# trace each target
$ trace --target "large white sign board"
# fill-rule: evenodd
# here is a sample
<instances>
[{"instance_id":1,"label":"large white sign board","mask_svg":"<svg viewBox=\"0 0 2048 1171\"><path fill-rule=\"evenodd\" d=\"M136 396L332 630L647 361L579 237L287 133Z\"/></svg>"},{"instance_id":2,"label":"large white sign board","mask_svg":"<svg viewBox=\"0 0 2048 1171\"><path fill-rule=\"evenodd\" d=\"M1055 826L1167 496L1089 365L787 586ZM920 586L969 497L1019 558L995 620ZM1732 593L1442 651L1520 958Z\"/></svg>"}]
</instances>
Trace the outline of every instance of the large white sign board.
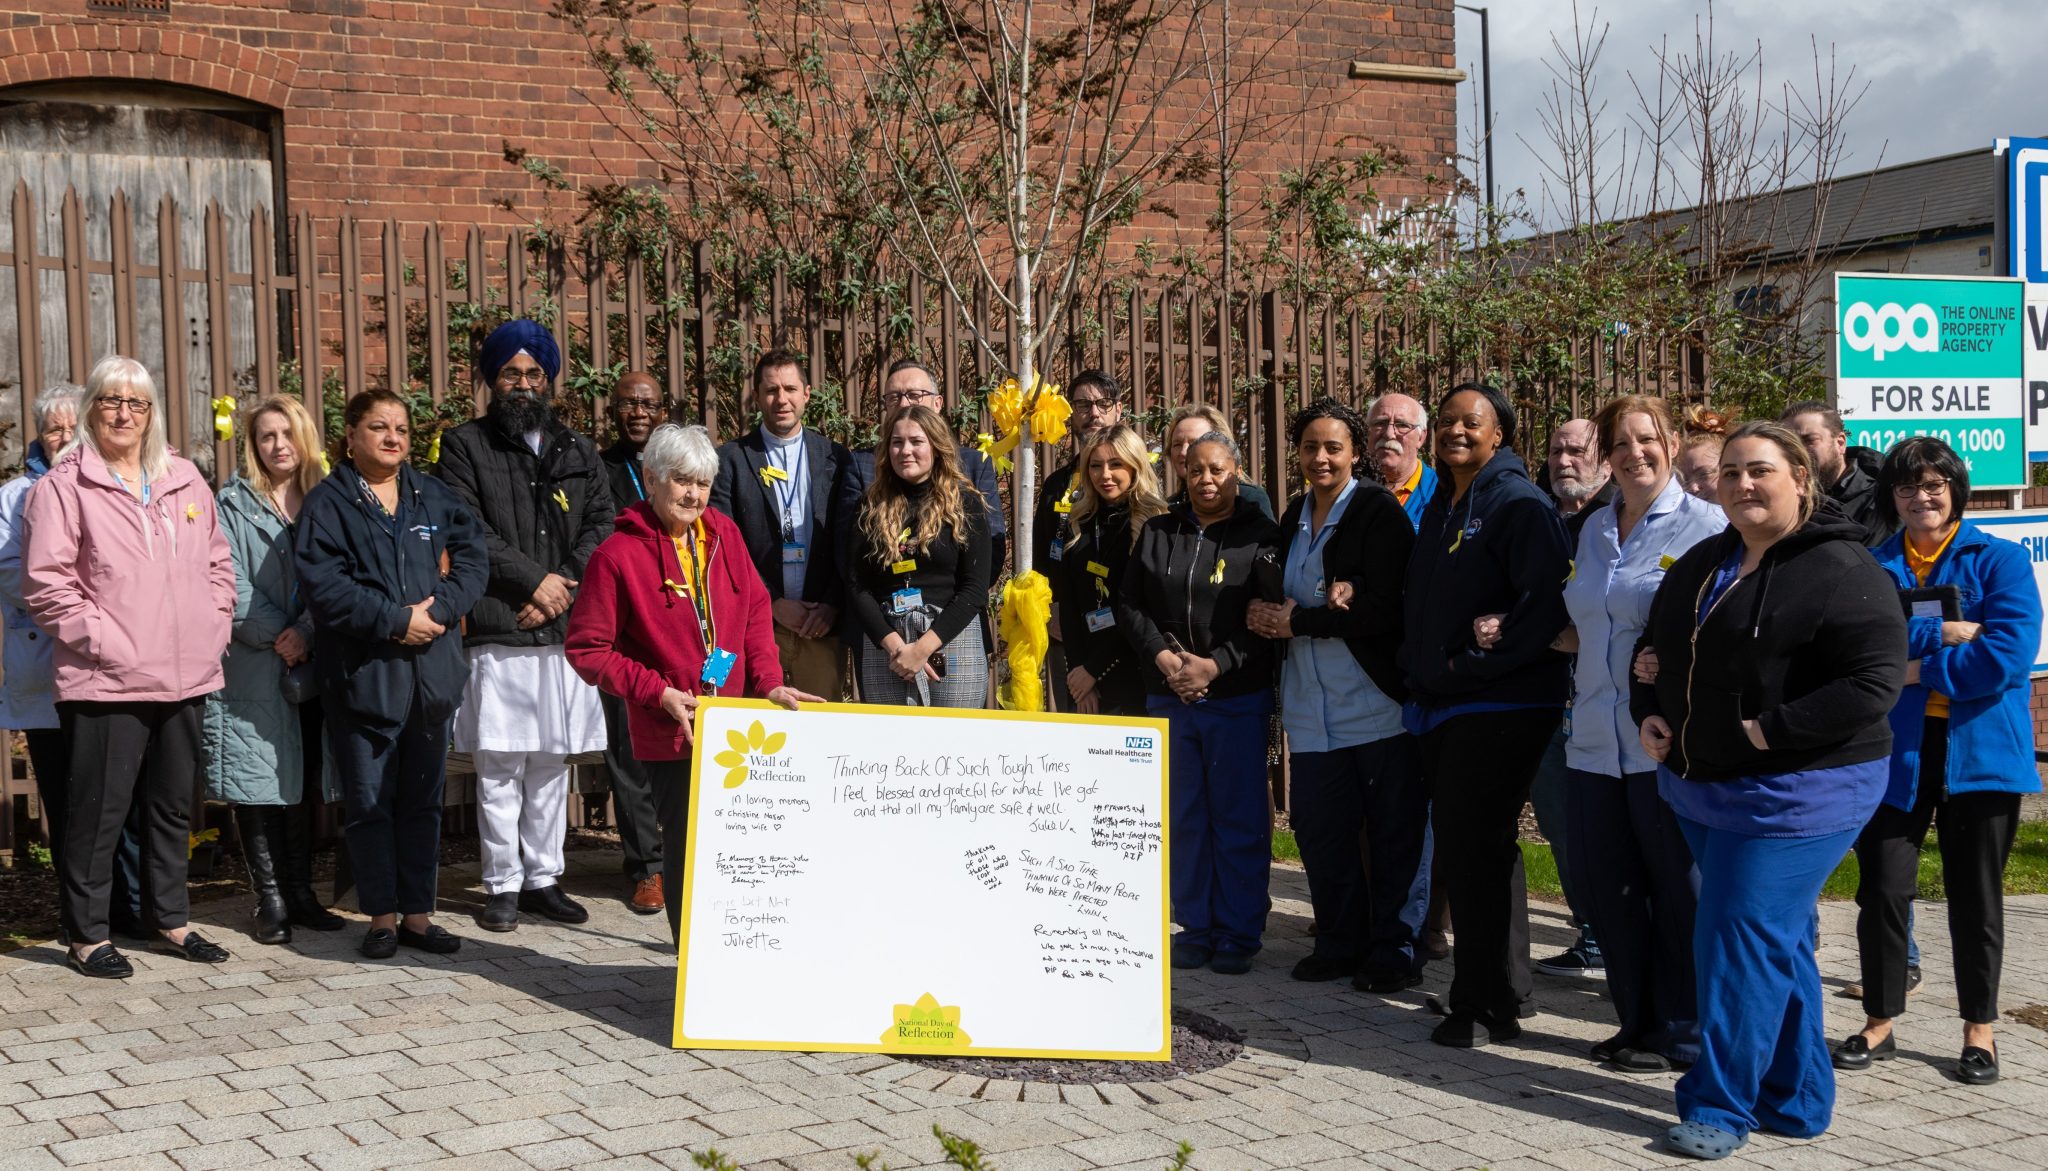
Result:
<instances>
[{"instance_id":1,"label":"large white sign board","mask_svg":"<svg viewBox=\"0 0 2048 1171\"><path fill-rule=\"evenodd\" d=\"M673 1043L678 1047L1170 1060L1166 724L1156 720L825 704L791 712L757 701L713 700L698 707Z\"/></svg>"},{"instance_id":2,"label":"large white sign board","mask_svg":"<svg viewBox=\"0 0 2048 1171\"><path fill-rule=\"evenodd\" d=\"M2035 584L2043 599L2044 609L2048 609L2048 512L2028 511L2004 513L1986 511L1970 513L1969 520L1992 535L2018 543L2028 551L2034 574ZM2033 675L2048 674L2048 625L2044 625L2042 642L2032 668Z\"/></svg>"}]
</instances>

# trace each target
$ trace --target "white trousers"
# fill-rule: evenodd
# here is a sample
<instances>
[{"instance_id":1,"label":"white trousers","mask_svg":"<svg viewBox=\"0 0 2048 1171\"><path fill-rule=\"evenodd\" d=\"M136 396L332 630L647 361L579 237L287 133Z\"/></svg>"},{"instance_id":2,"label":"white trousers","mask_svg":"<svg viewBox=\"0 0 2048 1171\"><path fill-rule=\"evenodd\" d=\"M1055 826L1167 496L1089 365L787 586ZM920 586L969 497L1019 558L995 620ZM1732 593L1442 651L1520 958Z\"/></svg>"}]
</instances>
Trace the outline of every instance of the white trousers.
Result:
<instances>
[{"instance_id":1,"label":"white trousers","mask_svg":"<svg viewBox=\"0 0 2048 1171\"><path fill-rule=\"evenodd\" d=\"M481 750L472 753L477 775L477 799L480 812L481 876L487 893L495 894L538 889L555 884L563 870L570 768L565 755Z\"/></svg>"}]
</instances>

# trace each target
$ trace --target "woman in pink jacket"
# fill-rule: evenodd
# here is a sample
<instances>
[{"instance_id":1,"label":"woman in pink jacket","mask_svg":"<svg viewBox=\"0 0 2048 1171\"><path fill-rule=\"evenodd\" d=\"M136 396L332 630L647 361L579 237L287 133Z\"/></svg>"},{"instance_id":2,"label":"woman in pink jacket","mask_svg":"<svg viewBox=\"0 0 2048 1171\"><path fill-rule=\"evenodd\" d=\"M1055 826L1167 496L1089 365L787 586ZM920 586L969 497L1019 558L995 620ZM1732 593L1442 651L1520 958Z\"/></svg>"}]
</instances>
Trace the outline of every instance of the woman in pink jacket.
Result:
<instances>
[{"instance_id":1,"label":"woman in pink jacket","mask_svg":"<svg viewBox=\"0 0 2048 1171\"><path fill-rule=\"evenodd\" d=\"M73 754L60 898L71 966L89 977L126 978L133 968L109 942L109 893L115 847L133 803L142 807L145 907L166 948L197 962L221 963L229 954L186 926L188 837L200 761L203 697L223 684L221 663L235 602L234 568L208 486L192 463L171 453L153 378L139 362L114 355L99 362L89 375L76 438L31 495L27 509L23 599L33 619L52 637L57 713Z\"/></svg>"}]
</instances>

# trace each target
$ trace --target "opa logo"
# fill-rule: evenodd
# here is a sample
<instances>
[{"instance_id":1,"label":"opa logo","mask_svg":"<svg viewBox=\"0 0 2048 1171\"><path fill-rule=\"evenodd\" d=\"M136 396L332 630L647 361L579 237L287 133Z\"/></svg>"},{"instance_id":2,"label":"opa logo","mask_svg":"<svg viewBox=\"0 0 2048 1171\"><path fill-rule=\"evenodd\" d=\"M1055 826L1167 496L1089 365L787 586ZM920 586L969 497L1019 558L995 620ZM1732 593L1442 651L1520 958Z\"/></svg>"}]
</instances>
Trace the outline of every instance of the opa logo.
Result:
<instances>
[{"instance_id":1,"label":"opa logo","mask_svg":"<svg viewBox=\"0 0 2048 1171\"><path fill-rule=\"evenodd\" d=\"M1937 316L1932 308L1923 302L1904 307L1893 302L1874 308L1864 301L1852 305L1845 313L1842 326L1845 339L1851 349L1871 354L1875 361L1882 361L1888 353L1909 348L1917 352L1932 353L1939 350L1939 329Z\"/></svg>"},{"instance_id":2,"label":"opa logo","mask_svg":"<svg viewBox=\"0 0 2048 1171\"><path fill-rule=\"evenodd\" d=\"M1153 737L1126 736L1125 745L1126 749L1151 749L1154 745Z\"/></svg>"}]
</instances>

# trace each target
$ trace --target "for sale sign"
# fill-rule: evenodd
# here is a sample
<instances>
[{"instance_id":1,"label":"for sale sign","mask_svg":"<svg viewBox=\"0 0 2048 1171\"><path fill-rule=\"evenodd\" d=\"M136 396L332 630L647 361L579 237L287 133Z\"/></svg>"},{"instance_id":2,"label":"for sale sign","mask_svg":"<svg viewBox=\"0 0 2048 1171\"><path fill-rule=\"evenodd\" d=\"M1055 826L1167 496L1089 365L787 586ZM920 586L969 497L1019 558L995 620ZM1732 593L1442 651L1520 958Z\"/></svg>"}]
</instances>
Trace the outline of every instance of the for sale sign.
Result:
<instances>
[{"instance_id":1,"label":"for sale sign","mask_svg":"<svg viewBox=\"0 0 2048 1171\"><path fill-rule=\"evenodd\" d=\"M2025 332L2023 282L2017 279L1836 274L1837 405L1849 430L1849 443L1884 451L1905 438L1928 434L1942 439L1966 461L1975 488L2019 488L2027 483L2024 394Z\"/></svg>"}]
</instances>

